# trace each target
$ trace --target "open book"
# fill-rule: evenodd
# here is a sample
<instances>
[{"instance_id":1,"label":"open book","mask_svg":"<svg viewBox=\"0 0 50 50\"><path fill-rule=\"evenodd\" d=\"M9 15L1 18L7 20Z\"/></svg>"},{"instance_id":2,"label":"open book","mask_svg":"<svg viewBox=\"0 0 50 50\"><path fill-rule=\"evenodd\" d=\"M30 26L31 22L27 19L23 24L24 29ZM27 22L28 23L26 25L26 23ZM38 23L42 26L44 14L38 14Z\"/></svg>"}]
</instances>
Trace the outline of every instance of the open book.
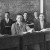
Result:
<instances>
[{"instance_id":1,"label":"open book","mask_svg":"<svg viewBox=\"0 0 50 50\"><path fill-rule=\"evenodd\" d=\"M32 33L33 29L28 30L27 32L23 32L23 34L25 34L29 32Z\"/></svg>"}]
</instances>

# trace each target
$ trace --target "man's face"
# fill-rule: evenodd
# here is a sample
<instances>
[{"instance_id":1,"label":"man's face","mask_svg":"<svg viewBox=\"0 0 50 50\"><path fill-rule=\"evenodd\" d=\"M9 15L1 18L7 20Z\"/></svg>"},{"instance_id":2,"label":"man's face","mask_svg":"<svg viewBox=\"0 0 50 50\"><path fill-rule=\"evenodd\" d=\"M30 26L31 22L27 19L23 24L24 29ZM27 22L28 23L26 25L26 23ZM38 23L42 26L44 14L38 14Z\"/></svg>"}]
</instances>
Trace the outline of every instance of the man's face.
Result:
<instances>
[{"instance_id":1,"label":"man's face","mask_svg":"<svg viewBox=\"0 0 50 50\"><path fill-rule=\"evenodd\" d=\"M6 19L10 18L8 17L8 13L5 13L5 19Z\"/></svg>"},{"instance_id":2,"label":"man's face","mask_svg":"<svg viewBox=\"0 0 50 50\"><path fill-rule=\"evenodd\" d=\"M34 14L35 18L39 18L37 16L37 12L34 12Z\"/></svg>"},{"instance_id":3,"label":"man's face","mask_svg":"<svg viewBox=\"0 0 50 50\"><path fill-rule=\"evenodd\" d=\"M19 22L22 22L22 16L21 15L17 15L16 19L18 23Z\"/></svg>"},{"instance_id":4,"label":"man's face","mask_svg":"<svg viewBox=\"0 0 50 50\"><path fill-rule=\"evenodd\" d=\"M27 13L24 13L23 17L24 15L24 19L27 19Z\"/></svg>"}]
</instances>

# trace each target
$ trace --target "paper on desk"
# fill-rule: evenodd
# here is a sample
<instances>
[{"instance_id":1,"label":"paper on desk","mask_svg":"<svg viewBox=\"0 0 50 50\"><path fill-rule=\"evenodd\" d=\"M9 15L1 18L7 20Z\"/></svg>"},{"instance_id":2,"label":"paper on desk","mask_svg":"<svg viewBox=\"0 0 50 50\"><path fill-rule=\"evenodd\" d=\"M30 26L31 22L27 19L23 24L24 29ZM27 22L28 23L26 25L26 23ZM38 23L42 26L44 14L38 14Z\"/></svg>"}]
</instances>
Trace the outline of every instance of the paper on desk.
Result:
<instances>
[{"instance_id":1,"label":"paper on desk","mask_svg":"<svg viewBox=\"0 0 50 50\"><path fill-rule=\"evenodd\" d=\"M34 31L37 32L42 32L40 31Z\"/></svg>"},{"instance_id":2,"label":"paper on desk","mask_svg":"<svg viewBox=\"0 0 50 50\"><path fill-rule=\"evenodd\" d=\"M46 31L50 31L49 29L41 29L43 30L39 30L45 32Z\"/></svg>"},{"instance_id":3,"label":"paper on desk","mask_svg":"<svg viewBox=\"0 0 50 50\"><path fill-rule=\"evenodd\" d=\"M29 25L34 25L34 23L30 23L32 24L26 24Z\"/></svg>"},{"instance_id":4,"label":"paper on desk","mask_svg":"<svg viewBox=\"0 0 50 50\"><path fill-rule=\"evenodd\" d=\"M0 38L1 37L5 35L0 34Z\"/></svg>"},{"instance_id":5,"label":"paper on desk","mask_svg":"<svg viewBox=\"0 0 50 50\"><path fill-rule=\"evenodd\" d=\"M25 34L29 32L30 32L31 34L33 29L28 30L27 32L23 32L23 34Z\"/></svg>"},{"instance_id":6,"label":"paper on desk","mask_svg":"<svg viewBox=\"0 0 50 50\"><path fill-rule=\"evenodd\" d=\"M50 32L50 28L46 28L48 32L49 30Z\"/></svg>"},{"instance_id":7,"label":"paper on desk","mask_svg":"<svg viewBox=\"0 0 50 50\"><path fill-rule=\"evenodd\" d=\"M50 31L50 28L46 28L46 29L39 30L45 32L46 31Z\"/></svg>"},{"instance_id":8,"label":"paper on desk","mask_svg":"<svg viewBox=\"0 0 50 50\"><path fill-rule=\"evenodd\" d=\"M23 34L29 33L27 32L23 32Z\"/></svg>"},{"instance_id":9,"label":"paper on desk","mask_svg":"<svg viewBox=\"0 0 50 50\"><path fill-rule=\"evenodd\" d=\"M33 29L31 29L26 32L28 32L32 33Z\"/></svg>"}]
</instances>

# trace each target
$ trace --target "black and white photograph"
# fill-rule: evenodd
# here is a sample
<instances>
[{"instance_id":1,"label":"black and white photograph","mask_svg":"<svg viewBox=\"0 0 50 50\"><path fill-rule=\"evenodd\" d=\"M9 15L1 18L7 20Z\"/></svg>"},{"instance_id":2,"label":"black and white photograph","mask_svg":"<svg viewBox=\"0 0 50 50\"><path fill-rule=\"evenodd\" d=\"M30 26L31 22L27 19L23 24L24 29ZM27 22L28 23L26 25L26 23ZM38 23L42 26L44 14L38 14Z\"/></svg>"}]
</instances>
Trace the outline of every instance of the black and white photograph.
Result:
<instances>
[{"instance_id":1,"label":"black and white photograph","mask_svg":"<svg viewBox=\"0 0 50 50\"><path fill-rule=\"evenodd\" d=\"M50 50L50 0L0 0L0 50Z\"/></svg>"}]
</instances>

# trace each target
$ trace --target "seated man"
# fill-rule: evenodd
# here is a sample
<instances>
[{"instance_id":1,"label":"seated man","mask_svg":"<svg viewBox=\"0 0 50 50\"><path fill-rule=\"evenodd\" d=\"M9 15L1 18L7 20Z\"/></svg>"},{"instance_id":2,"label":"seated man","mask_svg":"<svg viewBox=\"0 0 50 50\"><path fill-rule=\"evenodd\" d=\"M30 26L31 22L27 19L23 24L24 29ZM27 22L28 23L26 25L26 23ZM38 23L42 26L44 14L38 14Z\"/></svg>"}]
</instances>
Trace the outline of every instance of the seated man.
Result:
<instances>
[{"instance_id":1,"label":"seated man","mask_svg":"<svg viewBox=\"0 0 50 50\"><path fill-rule=\"evenodd\" d=\"M1 34L6 34L11 35L11 27L14 22L13 20L8 17L10 17L10 13L9 12L5 12L4 20L3 18L1 21Z\"/></svg>"},{"instance_id":2,"label":"seated man","mask_svg":"<svg viewBox=\"0 0 50 50\"><path fill-rule=\"evenodd\" d=\"M32 17L29 13L25 12L24 11L23 17L24 15L24 21L30 28L34 28L34 24L32 18Z\"/></svg>"},{"instance_id":3,"label":"seated man","mask_svg":"<svg viewBox=\"0 0 50 50\"><path fill-rule=\"evenodd\" d=\"M13 35L22 35L22 33L28 31L30 29L29 26L25 25L27 24L22 22L24 21L21 20L23 20L23 16L21 14L17 14L16 18L16 22L14 24L13 23L11 28L12 34Z\"/></svg>"},{"instance_id":4,"label":"seated man","mask_svg":"<svg viewBox=\"0 0 50 50\"><path fill-rule=\"evenodd\" d=\"M23 16L21 14L17 14L16 19L17 22L13 24L12 25L11 29L12 33L12 35L23 35L23 32L28 32L26 31L30 30L30 27L26 25L26 24L22 22ZM37 44L35 45L31 45L30 48L34 50L40 50L39 45Z\"/></svg>"}]
</instances>

